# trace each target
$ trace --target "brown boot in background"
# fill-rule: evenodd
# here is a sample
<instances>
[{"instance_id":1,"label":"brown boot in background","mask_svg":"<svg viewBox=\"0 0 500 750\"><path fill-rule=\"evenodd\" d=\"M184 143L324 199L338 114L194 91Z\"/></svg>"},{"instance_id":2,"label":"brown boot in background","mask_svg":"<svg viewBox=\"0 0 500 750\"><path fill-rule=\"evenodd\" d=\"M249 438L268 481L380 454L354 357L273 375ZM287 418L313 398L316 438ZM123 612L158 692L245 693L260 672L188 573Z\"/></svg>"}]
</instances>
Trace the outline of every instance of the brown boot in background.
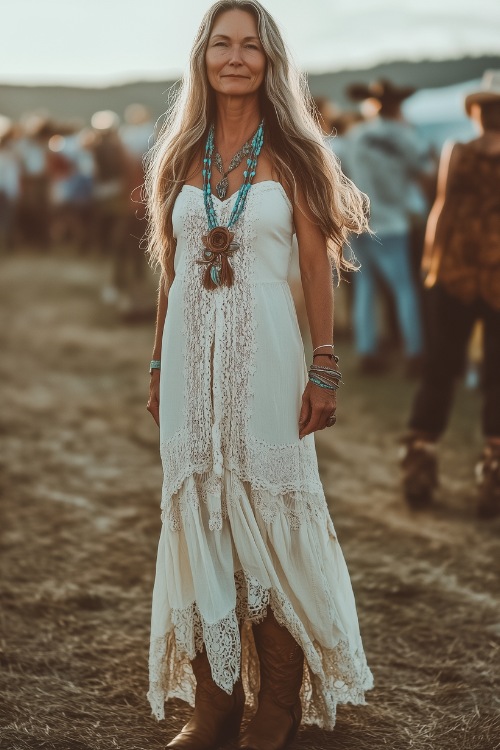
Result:
<instances>
[{"instance_id":1,"label":"brown boot in background","mask_svg":"<svg viewBox=\"0 0 500 750\"><path fill-rule=\"evenodd\" d=\"M477 513L480 518L490 519L500 515L500 443L487 443L484 447L481 457L476 466L476 477L478 484L478 494Z\"/></svg>"},{"instance_id":2,"label":"brown boot in background","mask_svg":"<svg viewBox=\"0 0 500 750\"><path fill-rule=\"evenodd\" d=\"M301 648L286 628L279 625L269 608L267 618L253 627L253 633L260 664L260 686L257 712L240 738L238 746L241 750L282 750L292 742L298 731L302 716L300 693L303 674L304 656Z\"/></svg>"},{"instance_id":3,"label":"brown boot in background","mask_svg":"<svg viewBox=\"0 0 500 750\"><path fill-rule=\"evenodd\" d=\"M234 685L232 694L227 693L216 685L212 678L210 665L205 649L191 662L196 679L195 706L193 716L180 732L166 747L178 750L216 750L222 745L235 738L239 733L245 702L245 697L241 679Z\"/></svg>"},{"instance_id":4,"label":"brown boot in background","mask_svg":"<svg viewBox=\"0 0 500 750\"><path fill-rule=\"evenodd\" d=\"M438 484L438 471L436 451L436 443L426 440L421 436L415 433L410 433L401 439L400 464L402 471L402 481L405 500L412 509L416 510L428 507L434 499L434 492Z\"/></svg>"}]
</instances>

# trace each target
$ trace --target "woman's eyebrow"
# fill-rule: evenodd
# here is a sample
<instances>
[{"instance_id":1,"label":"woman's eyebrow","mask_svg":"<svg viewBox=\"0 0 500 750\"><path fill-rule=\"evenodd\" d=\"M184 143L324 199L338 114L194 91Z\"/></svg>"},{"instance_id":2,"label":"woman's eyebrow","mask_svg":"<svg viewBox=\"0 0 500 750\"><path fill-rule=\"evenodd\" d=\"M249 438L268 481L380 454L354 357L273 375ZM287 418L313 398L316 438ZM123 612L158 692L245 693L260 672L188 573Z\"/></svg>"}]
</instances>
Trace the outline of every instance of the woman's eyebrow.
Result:
<instances>
[{"instance_id":1,"label":"woman's eyebrow","mask_svg":"<svg viewBox=\"0 0 500 750\"><path fill-rule=\"evenodd\" d=\"M214 38L218 38L218 37L226 39L230 39L231 38L226 35L220 34L216 34L212 36L212 40ZM243 41L253 40L260 41L258 37L252 36L248 36L243 39Z\"/></svg>"}]
</instances>

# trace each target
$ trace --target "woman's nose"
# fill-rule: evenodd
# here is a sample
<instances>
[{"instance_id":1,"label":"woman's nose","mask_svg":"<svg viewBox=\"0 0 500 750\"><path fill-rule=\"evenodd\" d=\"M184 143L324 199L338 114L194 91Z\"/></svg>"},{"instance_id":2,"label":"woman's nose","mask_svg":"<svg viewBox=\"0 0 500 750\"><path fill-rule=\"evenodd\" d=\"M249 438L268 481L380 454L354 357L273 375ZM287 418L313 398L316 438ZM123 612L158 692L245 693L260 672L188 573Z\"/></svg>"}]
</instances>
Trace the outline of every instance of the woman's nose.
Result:
<instances>
[{"instance_id":1,"label":"woman's nose","mask_svg":"<svg viewBox=\"0 0 500 750\"><path fill-rule=\"evenodd\" d=\"M230 54L230 63L235 64L241 64L241 51L239 45L235 45L231 47Z\"/></svg>"}]
</instances>

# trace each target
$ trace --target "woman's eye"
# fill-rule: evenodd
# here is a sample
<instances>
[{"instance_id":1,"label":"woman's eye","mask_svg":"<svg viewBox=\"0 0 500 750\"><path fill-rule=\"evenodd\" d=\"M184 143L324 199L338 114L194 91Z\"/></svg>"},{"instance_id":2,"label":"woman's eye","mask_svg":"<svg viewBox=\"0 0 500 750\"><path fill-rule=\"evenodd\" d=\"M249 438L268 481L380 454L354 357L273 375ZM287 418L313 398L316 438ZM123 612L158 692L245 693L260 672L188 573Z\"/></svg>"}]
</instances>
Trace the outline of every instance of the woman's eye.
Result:
<instances>
[{"instance_id":1,"label":"woman's eye","mask_svg":"<svg viewBox=\"0 0 500 750\"><path fill-rule=\"evenodd\" d=\"M248 48L257 50L260 49L256 46L258 45L251 44L247 44L249 45L244 45ZM214 46L226 46L226 43L221 41L214 43L213 47Z\"/></svg>"}]
</instances>

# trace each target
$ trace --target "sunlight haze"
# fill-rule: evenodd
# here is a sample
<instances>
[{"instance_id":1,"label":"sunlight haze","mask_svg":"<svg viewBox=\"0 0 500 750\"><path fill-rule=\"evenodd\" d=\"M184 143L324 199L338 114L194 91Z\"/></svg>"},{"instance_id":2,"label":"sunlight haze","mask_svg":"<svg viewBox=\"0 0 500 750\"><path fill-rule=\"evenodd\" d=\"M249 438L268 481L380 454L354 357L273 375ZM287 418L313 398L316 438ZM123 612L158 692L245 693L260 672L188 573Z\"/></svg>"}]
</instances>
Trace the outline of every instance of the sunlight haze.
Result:
<instances>
[{"instance_id":1,"label":"sunlight haze","mask_svg":"<svg viewBox=\"0 0 500 750\"><path fill-rule=\"evenodd\" d=\"M88 0L69 3L65 0L11 0L5 3L3 15L4 33L0 53L0 83L57 83L103 85L141 79L168 79L180 77L186 65L191 44L203 14L211 3L204 0L191 0L177 3L155 0ZM363 67L386 61L448 58L500 53L500 1L478 0L473 3L449 0L406 0L378 2L367 0L333 2L325 0L291 3L287 0L269 0L264 4L275 17L298 64L307 72L324 72L336 69Z\"/></svg>"}]
</instances>

